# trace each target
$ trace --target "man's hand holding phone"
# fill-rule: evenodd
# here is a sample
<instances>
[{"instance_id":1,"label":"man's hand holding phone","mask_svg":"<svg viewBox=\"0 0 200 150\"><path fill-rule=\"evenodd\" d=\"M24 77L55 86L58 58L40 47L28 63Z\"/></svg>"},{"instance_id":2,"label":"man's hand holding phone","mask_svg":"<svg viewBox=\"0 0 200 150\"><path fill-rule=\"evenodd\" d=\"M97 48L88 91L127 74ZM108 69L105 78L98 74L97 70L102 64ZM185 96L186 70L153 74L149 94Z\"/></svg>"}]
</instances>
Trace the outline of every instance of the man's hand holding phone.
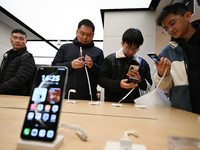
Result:
<instances>
[{"instance_id":1,"label":"man's hand holding phone","mask_svg":"<svg viewBox=\"0 0 200 150\"><path fill-rule=\"evenodd\" d=\"M127 74L127 75L129 78L128 83L132 82L133 83L138 84L136 83L141 82L141 77L138 70L139 70L139 66L135 65L131 65Z\"/></svg>"},{"instance_id":2,"label":"man's hand holding phone","mask_svg":"<svg viewBox=\"0 0 200 150\"><path fill-rule=\"evenodd\" d=\"M167 74L168 76L171 70L171 61L169 59L162 57L160 60L159 64L158 65L155 61L154 65L155 64L159 75L162 76L163 76L166 69L168 66L168 69L165 75L167 76Z\"/></svg>"},{"instance_id":3,"label":"man's hand holding phone","mask_svg":"<svg viewBox=\"0 0 200 150\"><path fill-rule=\"evenodd\" d=\"M139 66L137 65L130 65L128 72L128 74L139 70Z\"/></svg>"},{"instance_id":4,"label":"man's hand holding phone","mask_svg":"<svg viewBox=\"0 0 200 150\"><path fill-rule=\"evenodd\" d=\"M85 64L87 66L89 67L87 68L91 68L93 66L93 62L91 58L91 56L90 58L87 54L85 57L85 60L84 57L82 56L78 58L73 60L71 64L72 68L75 69L83 68ZM83 58L84 60L83 62Z\"/></svg>"},{"instance_id":5,"label":"man's hand holding phone","mask_svg":"<svg viewBox=\"0 0 200 150\"><path fill-rule=\"evenodd\" d=\"M159 75L162 76L163 76L166 69L168 66L168 70L167 70L166 74L167 76L170 72L171 68L171 61L169 59L162 57L161 59L155 52L151 52L147 54L153 61L154 59L154 63L157 69Z\"/></svg>"},{"instance_id":6,"label":"man's hand holding phone","mask_svg":"<svg viewBox=\"0 0 200 150\"><path fill-rule=\"evenodd\" d=\"M128 79L122 79L120 83L120 87L126 89L130 89L138 86L138 84L134 84L132 81L132 83L128 83Z\"/></svg>"},{"instance_id":7,"label":"man's hand holding phone","mask_svg":"<svg viewBox=\"0 0 200 150\"><path fill-rule=\"evenodd\" d=\"M81 60L85 57L80 57L78 58L73 60L71 63L72 68L75 69L83 68L84 66L84 62Z\"/></svg>"},{"instance_id":8,"label":"man's hand holding phone","mask_svg":"<svg viewBox=\"0 0 200 150\"><path fill-rule=\"evenodd\" d=\"M129 77L128 80L129 81L126 83L131 83L138 84L139 80L139 79L133 77Z\"/></svg>"}]
</instances>

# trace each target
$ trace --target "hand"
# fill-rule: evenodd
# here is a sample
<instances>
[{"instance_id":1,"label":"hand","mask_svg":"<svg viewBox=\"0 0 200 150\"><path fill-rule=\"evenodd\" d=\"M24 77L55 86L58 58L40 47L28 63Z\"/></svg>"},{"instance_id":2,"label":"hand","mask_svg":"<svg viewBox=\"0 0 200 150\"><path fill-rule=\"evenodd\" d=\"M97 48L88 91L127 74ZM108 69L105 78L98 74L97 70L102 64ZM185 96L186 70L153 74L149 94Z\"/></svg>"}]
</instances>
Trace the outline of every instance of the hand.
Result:
<instances>
[{"instance_id":1,"label":"hand","mask_svg":"<svg viewBox=\"0 0 200 150\"><path fill-rule=\"evenodd\" d=\"M84 62L82 61L83 57L82 58L80 57L78 58L73 60L71 64L72 68L75 69L81 68L84 67Z\"/></svg>"},{"instance_id":2,"label":"hand","mask_svg":"<svg viewBox=\"0 0 200 150\"><path fill-rule=\"evenodd\" d=\"M89 67L87 68L91 68L93 66L93 62L91 58L91 56L90 58L87 54L85 57L85 65Z\"/></svg>"},{"instance_id":3,"label":"hand","mask_svg":"<svg viewBox=\"0 0 200 150\"><path fill-rule=\"evenodd\" d=\"M143 81L142 80L138 70L133 70L135 71L128 71L127 76L129 77L133 77L139 79L139 82Z\"/></svg>"},{"instance_id":4,"label":"hand","mask_svg":"<svg viewBox=\"0 0 200 150\"><path fill-rule=\"evenodd\" d=\"M127 83L128 79L122 79L120 83L120 87L126 89L130 89L138 86L138 84L131 83Z\"/></svg>"},{"instance_id":5,"label":"hand","mask_svg":"<svg viewBox=\"0 0 200 150\"><path fill-rule=\"evenodd\" d=\"M159 75L162 76L163 76L166 69L168 66L168 69L165 75L169 75L169 74L171 70L171 61L169 59L162 57L158 65L155 61L154 65L155 64Z\"/></svg>"}]
</instances>

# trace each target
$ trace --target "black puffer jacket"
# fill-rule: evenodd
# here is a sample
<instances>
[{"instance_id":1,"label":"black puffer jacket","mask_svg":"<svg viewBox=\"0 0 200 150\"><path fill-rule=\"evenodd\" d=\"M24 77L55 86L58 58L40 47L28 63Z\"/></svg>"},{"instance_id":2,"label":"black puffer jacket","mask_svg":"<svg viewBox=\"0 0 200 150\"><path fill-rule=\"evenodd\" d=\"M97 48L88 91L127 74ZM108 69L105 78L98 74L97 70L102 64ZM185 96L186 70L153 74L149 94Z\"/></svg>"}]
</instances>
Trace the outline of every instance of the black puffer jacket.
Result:
<instances>
[{"instance_id":1,"label":"black puffer jacket","mask_svg":"<svg viewBox=\"0 0 200 150\"><path fill-rule=\"evenodd\" d=\"M33 56L28 52L26 47L20 50L16 51L15 51L12 49L8 51L4 54L4 58L1 65L0 74L0 94L17 95L29 95L29 93L27 93L31 90L27 88L31 87L29 85L33 77L32 76L34 75L35 63Z\"/></svg>"},{"instance_id":2,"label":"black puffer jacket","mask_svg":"<svg viewBox=\"0 0 200 150\"><path fill-rule=\"evenodd\" d=\"M69 97L68 96L68 91L71 89L75 89L77 93L71 93L70 96L71 99L77 99L90 100L90 95L88 86L88 82L85 68L73 69L71 66L71 62L75 59L79 58L80 56L80 45L82 48L82 54L85 58L85 54L86 55L90 56L93 62L93 67L89 68L87 67L88 72L90 81L93 98L94 100L98 98L96 97L97 89L96 91L97 83L97 79L99 74L100 68L103 62L104 58L103 51L100 49L94 46L94 43L92 42L89 44L82 44L75 38L73 42L74 43L66 44L62 45L58 51L52 63L53 66L64 66L68 67L69 71L67 84L66 89L65 98Z\"/></svg>"},{"instance_id":3,"label":"black puffer jacket","mask_svg":"<svg viewBox=\"0 0 200 150\"><path fill-rule=\"evenodd\" d=\"M186 55L186 58L188 59L185 60L187 64L186 66L187 66L186 70L187 72L189 84L190 100L192 107L192 112L200 114L200 100L198 99L200 96L200 60L199 62L200 54L200 20L196 20L190 24L195 28L196 31L191 37L188 41L186 41L183 39L178 39L172 38L172 41L176 41L181 47Z\"/></svg>"},{"instance_id":4,"label":"black puffer jacket","mask_svg":"<svg viewBox=\"0 0 200 150\"><path fill-rule=\"evenodd\" d=\"M120 87L120 83L122 79L126 79L128 78L127 74L129 68L132 63L137 63L131 58L126 57L123 53L121 48L120 50L115 53L111 54L105 58L104 62L101 69L99 76L99 85L105 88L105 101L117 102L123 98L132 89L124 89ZM134 103L134 99L138 98L140 96L139 89L139 88L144 91L146 91L147 86L147 82L151 85L152 85L152 81L150 73L150 68L148 64L145 60L140 57L137 57L139 62L139 73L142 79L142 82L138 83L138 87L136 87L133 91L123 102L126 103Z\"/></svg>"}]
</instances>

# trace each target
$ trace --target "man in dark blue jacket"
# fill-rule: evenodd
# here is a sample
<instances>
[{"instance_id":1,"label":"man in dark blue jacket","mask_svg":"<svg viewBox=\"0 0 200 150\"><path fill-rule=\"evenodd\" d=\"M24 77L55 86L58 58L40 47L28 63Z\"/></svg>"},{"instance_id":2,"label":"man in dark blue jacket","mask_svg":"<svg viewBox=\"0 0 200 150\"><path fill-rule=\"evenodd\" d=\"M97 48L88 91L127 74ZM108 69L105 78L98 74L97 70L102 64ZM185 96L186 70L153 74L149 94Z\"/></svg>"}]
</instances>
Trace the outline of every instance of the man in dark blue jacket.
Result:
<instances>
[{"instance_id":1,"label":"man in dark blue jacket","mask_svg":"<svg viewBox=\"0 0 200 150\"><path fill-rule=\"evenodd\" d=\"M100 49L94 46L93 39L95 29L94 25L91 21L87 19L83 19L83 20L79 22L77 31L76 32L76 37L73 41L73 43L67 44L62 45L58 51L52 63L53 66L64 66L68 67L69 71L68 81L67 83L65 99L66 98L68 97L68 92L71 88L72 89L76 90L76 93L71 93L70 96L71 99L77 99L90 100L91 98L89 87L91 86L91 89L92 99L95 100L97 99L96 95L97 91L97 80L101 65L102 65L104 58L103 51ZM87 78L87 73L88 71L89 78ZM90 82L87 81L89 80Z\"/></svg>"},{"instance_id":2,"label":"man in dark blue jacket","mask_svg":"<svg viewBox=\"0 0 200 150\"><path fill-rule=\"evenodd\" d=\"M106 57L101 69L99 77L99 85L104 88L105 88L105 101L109 101L116 102L120 101L124 97L134 88L134 89L123 101L123 102L130 103L134 103L134 99L138 98L143 92L141 91L145 91L151 87L152 83L150 72L150 68L147 62L136 54L138 52L139 48L143 43L143 37L139 29L129 28L131 29L126 30L122 37L122 48L115 53L111 54L110 55ZM139 80L138 84L130 83L128 81L128 77L133 77L138 79ZM133 71L128 69L133 65L133 67L135 67Z\"/></svg>"},{"instance_id":3,"label":"man in dark blue jacket","mask_svg":"<svg viewBox=\"0 0 200 150\"><path fill-rule=\"evenodd\" d=\"M23 30L19 29L14 29L11 34L11 36L10 40L13 47L12 49L8 51L4 54L4 58L1 65L0 72L0 94L19 95L30 95L31 87L31 85L33 78L35 66L35 62L33 56L27 51L26 44L27 40L25 39L27 38L26 34Z\"/></svg>"}]
</instances>

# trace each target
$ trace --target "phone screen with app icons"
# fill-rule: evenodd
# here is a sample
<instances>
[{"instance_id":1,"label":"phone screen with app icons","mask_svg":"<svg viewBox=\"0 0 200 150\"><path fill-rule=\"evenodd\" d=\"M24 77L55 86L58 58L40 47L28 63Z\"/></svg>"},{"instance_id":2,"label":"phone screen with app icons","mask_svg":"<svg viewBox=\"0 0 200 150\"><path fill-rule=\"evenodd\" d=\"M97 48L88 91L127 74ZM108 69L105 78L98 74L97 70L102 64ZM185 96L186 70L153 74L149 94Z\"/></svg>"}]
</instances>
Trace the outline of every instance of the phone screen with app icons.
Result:
<instances>
[{"instance_id":1,"label":"phone screen with app icons","mask_svg":"<svg viewBox=\"0 0 200 150\"><path fill-rule=\"evenodd\" d=\"M50 67L42 67L38 68L33 85L32 93L30 97L30 99L25 118L21 133L21 138L23 139L27 139L41 141L54 141L55 137L56 137L61 107L62 101L64 97L68 71L69 70L65 67L56 67L52 66Z\"/></svg>"}]
</instances>

